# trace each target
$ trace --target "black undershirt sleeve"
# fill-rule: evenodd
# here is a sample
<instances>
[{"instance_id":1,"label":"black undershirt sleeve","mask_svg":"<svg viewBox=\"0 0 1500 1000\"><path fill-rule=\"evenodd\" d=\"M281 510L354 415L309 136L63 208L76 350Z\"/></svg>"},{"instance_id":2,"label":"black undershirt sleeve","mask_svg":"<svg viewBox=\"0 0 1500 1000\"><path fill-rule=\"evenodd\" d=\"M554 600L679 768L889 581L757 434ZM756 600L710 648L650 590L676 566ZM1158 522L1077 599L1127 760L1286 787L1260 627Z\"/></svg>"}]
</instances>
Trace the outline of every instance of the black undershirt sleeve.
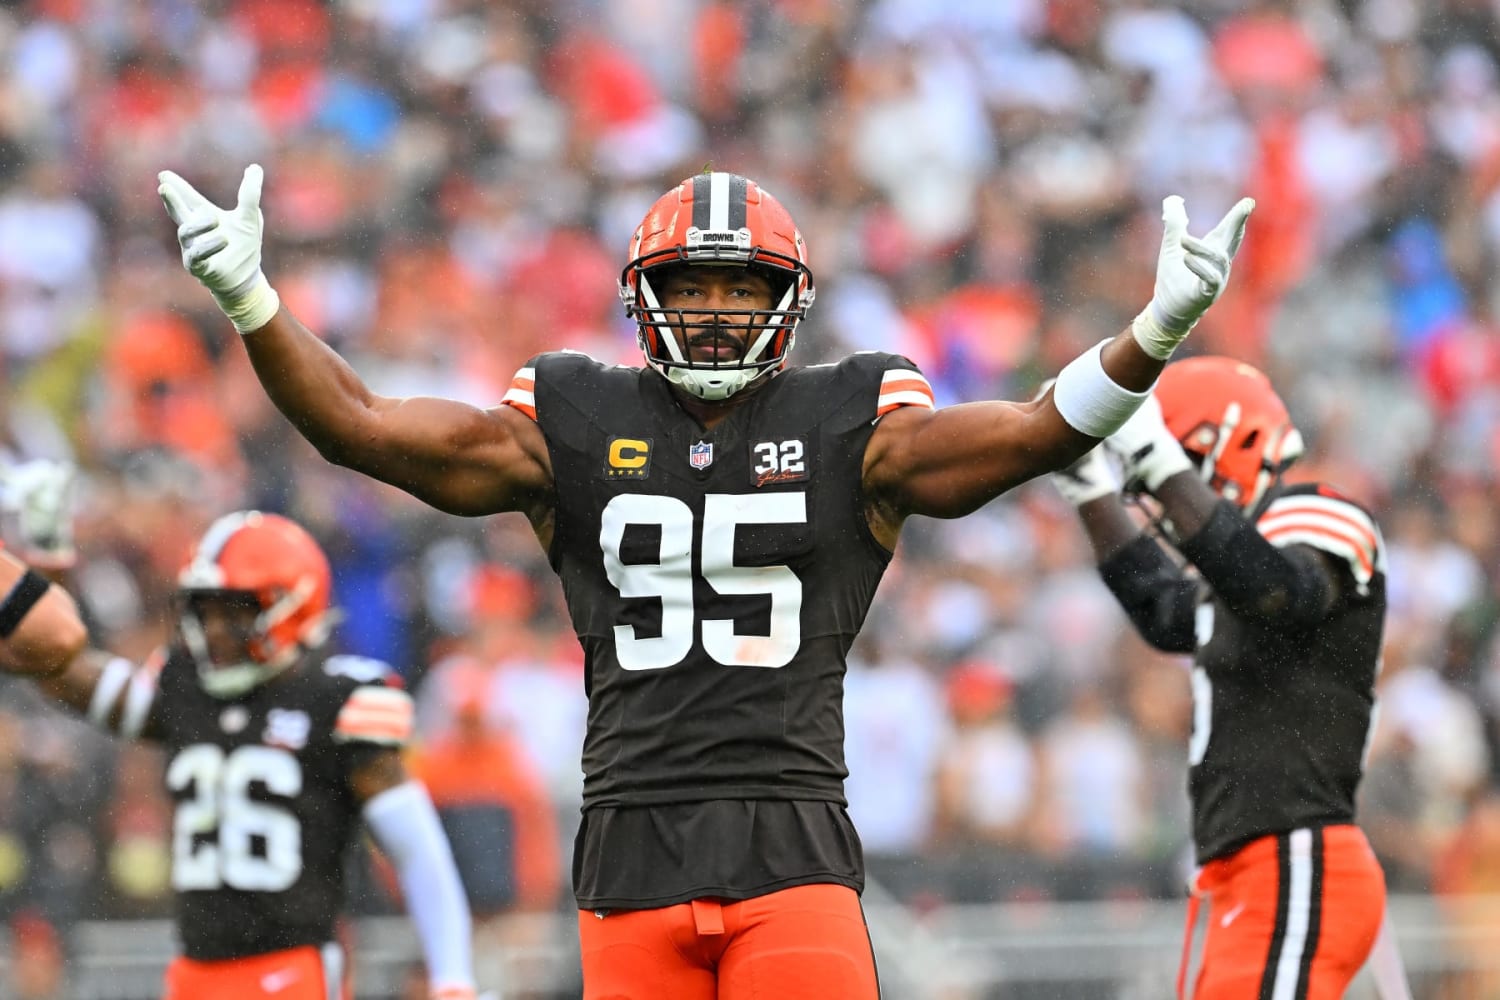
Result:
<instances>
[{"instance_id":1,"label":"black undershirt sleeve","mask_svg":"<svg viewBox=\"0 0 1500 1000\"><path fill-rule=\"evenodd\" d=\"M1228 501L1221 501L1202 530L1180 544L1179 550L1197 568L1214 592L1236 615L1263 622L1274 621L1292 627L1304 627L1322 621L1340 595L1339 576L1316 551L1305 546L1275 547Z\"/></svg>"},{"instance_id":2,"label":"black undershirt sleeve","mask_svg":"<svg viewBox=\"0 0 1500 1000\"><path fill-rule=\"evenodd\" d=\"M1184 573L1150 536L1141 534L1098 566L1101 576L1145 641L1163 652L1188 653L1195 649L1195 618L1199 584Z\"/></svg>"}]
</instances>

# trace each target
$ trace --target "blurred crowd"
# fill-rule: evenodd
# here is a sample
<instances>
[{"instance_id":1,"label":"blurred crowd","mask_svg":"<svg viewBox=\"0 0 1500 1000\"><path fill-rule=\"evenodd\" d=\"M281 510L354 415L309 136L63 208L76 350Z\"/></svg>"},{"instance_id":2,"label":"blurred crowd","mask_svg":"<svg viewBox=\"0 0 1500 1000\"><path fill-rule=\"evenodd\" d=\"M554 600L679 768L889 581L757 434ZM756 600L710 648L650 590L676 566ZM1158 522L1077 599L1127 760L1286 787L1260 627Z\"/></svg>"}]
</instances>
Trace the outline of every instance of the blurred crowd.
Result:
<instances>
[{"instance_id":1,"label":"blurred crowd","mask_svg":"<svg viewBox=\"0 0 1500 1000\"><path fill-rule=\"evenodd\" d=\"M1496 0L519 0L499 5L472 0L37 0L0 4L0 444L8 460L64 458L81 468L74 586L102 645L142 658L162 643L173 577L189 541L222 511L251 506L289 513L315 532L333 557L343 648L393 662L418 696L428 774L471 773L442 785L440 805L505 802L516 821L474 826L512 846L513 869L486 875L494 909L565 906L584 711L580 656L543 555L522 518L456 519L324 462L270 406L212 301L182 269L154 176L169 167L226 204L246 163L265 164L266 272L285 300L381 393L445 395L493 406L528 356L565 347L628 364L640 358L615 290L629 233L656 195L707 164L753 176L790 208L806 235L819 288L794 364L872 348L906 354L924 368L941 402L1025 397L1076 353L1120 329L1150 296L1163 195L1183 194L1197 233L1246 193L1259 200L1229 290L1191 337L1188 351L1234 354L1271 374L1310 445L1302 472L1337 484L1377 512L1388 544L1391 612L1361 816L1396 892L1500 892L1500 20ZM1100 583L1072 514L1046 483L1033 483L963 520L910 524L847 677L848 793L876 877L910 903L1180 895L1187 868L1186 747L1192 712L1185 664L1142 647ZM171 832L151 751L116 747L5 688L0 723L0 915L51 920L161 912Z\"/></svg>"}]
</instances>

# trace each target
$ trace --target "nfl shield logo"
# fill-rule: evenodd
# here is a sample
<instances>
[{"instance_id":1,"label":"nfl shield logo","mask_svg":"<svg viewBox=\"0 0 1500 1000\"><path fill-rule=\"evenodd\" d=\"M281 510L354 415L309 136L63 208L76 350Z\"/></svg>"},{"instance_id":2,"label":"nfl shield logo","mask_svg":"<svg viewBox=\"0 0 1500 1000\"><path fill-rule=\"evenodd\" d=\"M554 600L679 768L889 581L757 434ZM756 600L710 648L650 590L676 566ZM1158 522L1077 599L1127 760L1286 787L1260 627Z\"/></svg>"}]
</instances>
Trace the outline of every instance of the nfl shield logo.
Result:
<instances>
[{"instance_id":1,"label":"nfl shield logo","mask_svg":"<svg viewBox=\"0 0 1500 1000\"><path fill-rule=\"evenodd\" d=\"M701 470L708 467L713 462L713 447L712 443L701 441L690 446L690 464L692 468Z\"/></svg>"}]
</instances>

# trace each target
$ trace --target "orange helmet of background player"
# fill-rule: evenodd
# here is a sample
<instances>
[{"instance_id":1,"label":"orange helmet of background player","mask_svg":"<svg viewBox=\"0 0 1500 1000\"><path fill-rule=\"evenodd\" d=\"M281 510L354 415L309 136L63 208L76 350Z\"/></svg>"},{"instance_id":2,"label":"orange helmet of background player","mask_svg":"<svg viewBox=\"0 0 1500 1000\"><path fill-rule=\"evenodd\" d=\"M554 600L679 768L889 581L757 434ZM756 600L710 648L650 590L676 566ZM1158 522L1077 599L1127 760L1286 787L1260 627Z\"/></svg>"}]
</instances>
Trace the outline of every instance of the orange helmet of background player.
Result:
<instances>
[{"instance_id":1,"label":"orange helmet of background player","mask_svg":"<svg viewBox=\"0 0 1500 1000\"><path fill-rule=\"evenodd\" d=\"M1204 356L1175 361L1165 368L1154 390L1168 428L1200 470L1202 477L1216 492L1243 508L1252 508L1281 473L1303 453L1303 440L1267 376L1251 365L1226 357Z\"/></svg>"},{"instance_id":2,"label":"orange helmet of background player","mask_svg":"<svg viewBox=\"0 0 1500 1000\"><path fill-rule=\"evenodd\" d=\"M305 651L318 647L327 639L333 620L330 613L331 570L323 550L303 528L283 516L255 511L239 511L217 519L203 534L178 578L180 631L197 664L204 689L218 697L236 697L292 665ZM243 660L232 663L216 663L209 652L205 632L193 598L240 600L252 604L258 610L253 627L245 637Z\"/></svg>"},{"instance_id":3,"label":"orange helmet of background player","mask_svg":"<svg viewBox=\"0 0 1500 1000\"><path fill-rule=\"evenodd\" d=\"M637 320L638 340L647 363L684 390L705 400L722 400L784 366L794 342L796 329L815 297L803 239L787 209L755 182L733 173L706 172L684 180L653 204L631 240L628 263L620 278L619 292L629 315ZM679 342L676 331L685 327L681 310L663 310L653 281L658 269L680 265L746 265L771 280L775 305L769 310L718 310L714 321L717 326L736 331L746 345L738 358L694 362Z\"/></svg>"}]
</instances>

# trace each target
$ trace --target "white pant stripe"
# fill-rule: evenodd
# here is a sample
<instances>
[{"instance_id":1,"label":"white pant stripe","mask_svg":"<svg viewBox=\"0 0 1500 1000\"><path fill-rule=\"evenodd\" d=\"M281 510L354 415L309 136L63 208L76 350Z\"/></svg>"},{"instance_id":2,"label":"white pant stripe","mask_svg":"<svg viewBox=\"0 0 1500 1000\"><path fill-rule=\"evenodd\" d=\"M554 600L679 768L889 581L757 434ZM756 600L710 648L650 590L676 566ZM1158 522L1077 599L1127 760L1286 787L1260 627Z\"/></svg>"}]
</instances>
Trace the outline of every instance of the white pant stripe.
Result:
<instances>
[{"instance_id":1,"label":"white pant stripe","mask_svg":"<svg viewBox=\"0 0 1500 1000\"><path fill-rule=\"evenodd\" d=\"M1312 864L1312 830L1299 828L1289 835L1289 860L1290 884L1288 888L1288 910L1282 946L1276 971L1272 996L1274 1000L1295 1000L1310 920Z\"/></svg>"},{"instance_id":2,"label":"white pant stripe","mask_svg":"<svg viewBox=\"0 0 1500 1000\"><path fill-rule=\"evenodd\" d=\"M326 994L329 1000L341 1000L344 971L344 956L342 947L338 943L330 942L323 945L320 949L324 974Z\"/></svg>"}]
</instances>

